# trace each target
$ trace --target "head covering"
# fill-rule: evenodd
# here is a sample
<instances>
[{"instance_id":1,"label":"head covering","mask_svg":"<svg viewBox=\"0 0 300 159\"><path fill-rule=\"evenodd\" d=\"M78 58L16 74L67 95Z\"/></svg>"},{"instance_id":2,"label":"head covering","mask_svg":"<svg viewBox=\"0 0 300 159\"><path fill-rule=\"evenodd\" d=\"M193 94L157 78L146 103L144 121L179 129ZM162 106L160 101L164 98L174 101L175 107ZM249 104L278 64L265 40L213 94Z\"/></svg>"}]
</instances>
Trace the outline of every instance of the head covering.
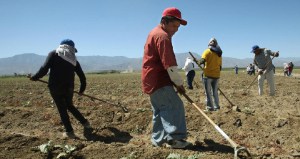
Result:
<instances>
[{"instance_id":1,"label":"head covering","mask_svg":"<svg viewBox=\"0 0 300 159\"><path fill-rule=\"evenodd\" d=\"M218 43L216 39L215 38L211 38L209 41L209 45L208 43L209 46L214 46L218 45Z\"/></svg>"},{"instance_id":2,"label":"head covering","mask_svg":"<svg viewBox=\"0 0 300 159\"><path fill-rule=\"evenodd\" d=\"M62 41L61 42L59 46L56 50L56 52L58 55L59 56L66 61L70 63L74 66L76 66L77 60L75 54L77 51L76 47L75 49L75 44L72 40L68 39L66 39Z\"/></svg>"},{"instance_id":3,"label":"head covering","mask_svg":"<svg viewBox=\"0 0 300 159\"><path fill-rule=\"evenodd\" d=\"M217 40L215 38L211 38L209 41L208 48L212 51L218 54L219 57L223 56L222 55L222 51L219 45L218 44Z\"/></svg>"},{"instance_id":4,"label":"head covering","mask_svg":"<svg viewBox=\"0 0 300 159\"><path fill-rule=\"evenodd\" d=\"M75 47L75 43L70 39L65 39L61 41L60 45L67 45L72 46L75 50L76 53L77 51L77 49Z\"/></svg>"},{"instance_id":5,"label":"head covering","mask_svg":"<svg viewBox=\"0 0 300 159\"><path fill-rule=\"evenodd\" d=\"M259 47L258 45L254 45L253 47L252 45L252 49L251 53L252 53L256 52L254 51L260 48Z\"/></svg>"},{"instance_id":6,"label":"head covering","mask_svg":"<svg viewBox=\"0 0 300 159\"><path fill-rule=\"evenodd\" d=\"M180 24L183 25L187 25L187 21L183 19L182 20L181 13L177 8L173 7L168 7L170 8L166 8L163 12L162 17L169 16L171 16L177 18L179 21L180 19Z\"/></svg>"},{"instance_id":7,"label":"head covering","mask_svg":"<svg viewBox=\"0 0 300 159\"><path fill-rule=\"evenodd\" d=\"M193 62L192 58L188 56L186 59L187 62Z\"/></svg>"}]
</instances>

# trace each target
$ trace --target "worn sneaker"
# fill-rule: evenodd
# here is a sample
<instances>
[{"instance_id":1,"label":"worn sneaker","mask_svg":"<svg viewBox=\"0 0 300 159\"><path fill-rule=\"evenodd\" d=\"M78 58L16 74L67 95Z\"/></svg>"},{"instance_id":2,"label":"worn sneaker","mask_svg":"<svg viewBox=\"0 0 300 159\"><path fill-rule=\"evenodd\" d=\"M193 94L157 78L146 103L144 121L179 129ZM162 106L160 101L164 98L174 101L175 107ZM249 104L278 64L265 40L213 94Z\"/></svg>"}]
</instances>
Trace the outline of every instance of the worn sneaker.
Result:
<instances>
[{"instance_id":1,"label":"worn sneaker","mask_svg":"<svg viewBox=\"0 0 300 159\"><path fill-rule=\"evenodd\" d=\"M207 108L203 110L205 111L203 112L211 112L215 110L212 108Z\"/></svg>"},{"instance_id":2,"label":"worn sneaker","mask_svg":"<svg viewBox=\"0 0 300 159\"><path fill-rule=\"evenodd\" d=\"M220 109L220 107L216 107L215 106L214 111L219 111Z\"/></svg>"},{"instance_id":3,"label":"worn sneaker","mask_svg":"<svg viewBox=\"0 0 300 159\"><path fill-rule=\"evenodd\" d=\"M160 145L157 143L155 141L152 137L151 139L151 143L153 147L161 147L163 145Z\"/></svg>"},{"instance_id":4,"label":"worn sneaker","mask_svg":"<svg viewBox=\"0 0 300 159\"><path fill-rule=\"evenodd\" d=\"M76 139L76 136L73 131L69 132L64 132L63 135L63 139Z\"/></svg>"},{"instance_id":5,"label":"worn sneaker","mask_svg":"<svg viewBox=\"0 0 300 159\"><path fill-rule=\"evenodd\" d=\"M190 145L192 145L191 143L184 140L170 140L166 145L167 148L178 149L183 149Z\"/></svg>"},{"instance_id":6,"label":"worn sneaker","mask_svg":"<svg viewBox=\"0 0 300 159\"><path fill-rule=\"evenodd\" d=\"M83 124L84 128L89 129L91 129L92 128L89 122L88 121Z\"/></svg>"}]
</instances>

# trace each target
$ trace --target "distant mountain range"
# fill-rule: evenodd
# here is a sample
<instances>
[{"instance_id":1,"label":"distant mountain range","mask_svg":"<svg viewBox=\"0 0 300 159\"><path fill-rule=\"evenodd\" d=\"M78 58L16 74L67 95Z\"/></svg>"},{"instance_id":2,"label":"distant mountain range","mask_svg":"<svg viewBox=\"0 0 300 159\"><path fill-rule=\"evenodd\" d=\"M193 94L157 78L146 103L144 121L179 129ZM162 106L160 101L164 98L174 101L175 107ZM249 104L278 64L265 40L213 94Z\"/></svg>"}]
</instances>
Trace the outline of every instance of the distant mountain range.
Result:
<instances>
[{"instance_id":1,"label":"distant mountain range","mask_svg":"<svg viewBox=\"0 0 300 159\"><path fill-rule=\"evenodd\" d=\"M142 58L129 58L122 56L116 56L112 57L106 56L79 56L77 57L83 69L86 73L91 72L98 72L106 70L132 71L137 71L141 70ZM41 66L44 62L47 56L38 55L33 53L25 53L23 54L17 55L10 57L4 58L0 58L0 75L13 75L14 73L21 74L36 73ZM233 68L236 64L240 67L245 67L254 61L250 58L240 59L228 57L223 57L223 68ZM293 61L295 66L300 66L300 57L280 58L281 57L273 59L273 64L277 67L283 67L283 63L287 63L288 62ZM179 68L181 68L184 66L185 60L189 55L188 53L176 53L176 57ZM199 59L200 55L193 53L196 58Z\"/></svg>"}]
</instances>

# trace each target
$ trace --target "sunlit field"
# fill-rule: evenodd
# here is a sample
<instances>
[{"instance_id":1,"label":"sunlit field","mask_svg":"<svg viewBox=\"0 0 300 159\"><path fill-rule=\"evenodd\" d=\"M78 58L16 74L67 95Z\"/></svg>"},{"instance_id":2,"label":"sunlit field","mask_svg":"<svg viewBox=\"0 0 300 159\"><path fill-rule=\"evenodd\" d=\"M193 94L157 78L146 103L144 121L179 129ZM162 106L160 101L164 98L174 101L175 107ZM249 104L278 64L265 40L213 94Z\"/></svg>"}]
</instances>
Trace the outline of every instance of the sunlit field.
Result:
<instances>
[{"instance_id":1,"label":"sunlit field","mask_svg":"<svg viewBox=\"0 0 300 159\"><path fill-rule=\"evenodd\" d=\"M233 158L234 150L230 144L201 114L198 110L194 107L182 96L181 97L185 104L187 124L189 134L188 141L192 142L193 146L185 150L174 150L166 148L155 148L150 143L152 113L148 95L144 94L141 89L140 73L109 73L105 74L87 74L87 87L85 94L94 97L94 99L74 93L74 103L89 121L95 130L88 132L71 116L72 125L79 140L61 140L63 129L57 110L50 95L46 84L38 81L34 82L25 77L0 77L0 94L0 142L0 158L56 158L62 149L53 149L47 155L34 147L47 143L51 140L54 144L75 146L76 148L73 152L68 154L70 158L166 158L171 155L179 155L183 158ZM225 95L219 94L221 110L216 112L207 113L208 117L212 120L236 143L248 149L254 158L288 158L300 152L300 123L300 82L300 69L295 69L293 77L284 77L281 68L277 68L275 77L276 93L274 97L268 96L268 90L267 81L265 85L265 95L258 96L257 83L254 76L247 75L244 69L240 69L239 74L235 74L233 69L224 69L219 80L219 88ZM187 90L186 94L191 98L198 107L205 109L205 96L200 77L200 71L197 70L193 90ZM75 91L79 90L79 81L77 77ZM185 80L184 71L180 73ZM41 79L47 81L47 77ZM236 124L237 120L241 124Z\"/></svg>"}]
</instances>

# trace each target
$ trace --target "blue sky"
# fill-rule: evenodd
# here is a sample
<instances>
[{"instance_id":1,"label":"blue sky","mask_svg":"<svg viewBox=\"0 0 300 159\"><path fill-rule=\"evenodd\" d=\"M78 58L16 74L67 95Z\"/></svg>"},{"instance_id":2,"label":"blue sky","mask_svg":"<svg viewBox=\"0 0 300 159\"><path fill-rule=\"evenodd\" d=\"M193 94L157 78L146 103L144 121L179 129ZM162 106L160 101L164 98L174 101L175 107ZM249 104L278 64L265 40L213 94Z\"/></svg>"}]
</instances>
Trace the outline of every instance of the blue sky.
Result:
<instances>
[{"instance_id":1,"label":"blue sky","mask_svg":"<svg viewBox=\"0 0 300 159\"><path fill-rule=\"evenodd\" d=\"M51 0L0 0L0 58L13 56L18 54L27 53L35 53L41 55L47 55L49 52L57 47L62 39L69 38L73 40L78 50L77 56L90 56L88 55L111 56L142 57L144 44L148 34L153 28L159 24L163 10L168 7L176 7L180 9L182 13L182 17L188 21L188 26L181 26L179 30L173 37L173 45L175 53L181 53L191 51L200 54L206 49L208 42L211 37L215 37L218 41L223 51L223 56L243 59L244 58L252 58L251 47L256 44L262 47L265 47L275 51L280 51L280 57L300 57L300 0L216 0L212 1L204 0L182 0L180 1L168 0Z\"/></svg>"}]
</instances>

